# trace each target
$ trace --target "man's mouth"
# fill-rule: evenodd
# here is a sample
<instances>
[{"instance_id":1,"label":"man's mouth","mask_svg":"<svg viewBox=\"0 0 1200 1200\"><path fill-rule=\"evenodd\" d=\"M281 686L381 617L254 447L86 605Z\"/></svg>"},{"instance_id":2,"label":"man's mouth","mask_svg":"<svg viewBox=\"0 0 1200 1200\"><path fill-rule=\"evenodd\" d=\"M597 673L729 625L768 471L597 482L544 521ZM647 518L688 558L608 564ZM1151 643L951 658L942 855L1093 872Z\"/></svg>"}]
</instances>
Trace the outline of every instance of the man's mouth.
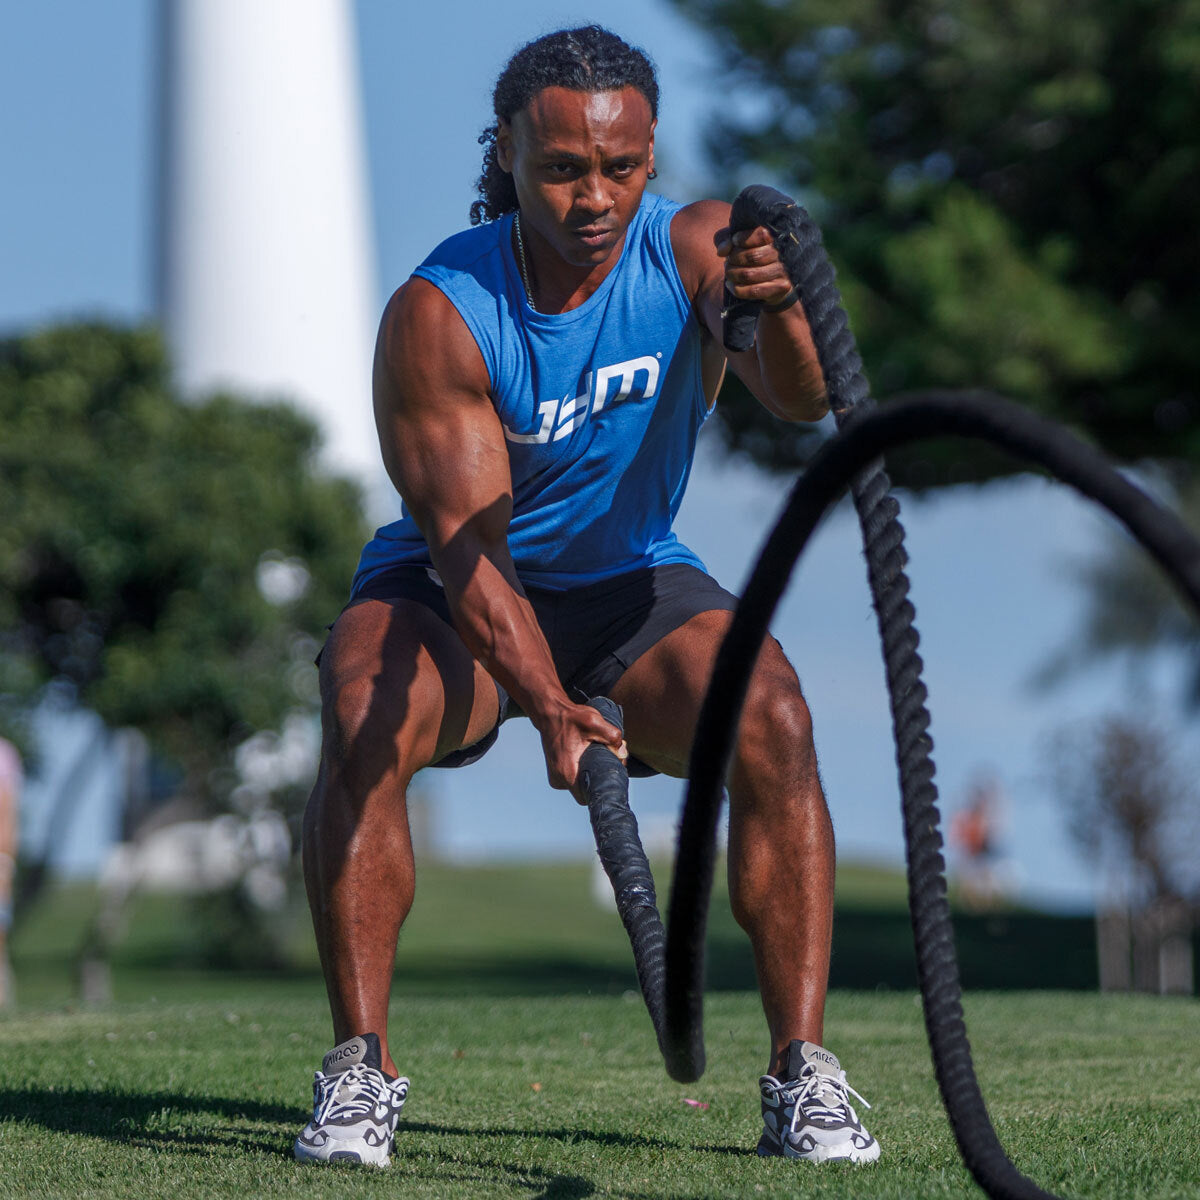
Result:
<instances>
[{"instance_id":1,"label":"man's mouth","mask_svg":"<svg viewBox=\"0 0 1200 1200\"><path fill-rule=\"evenodd\" d=\"M595 226L586 226L572 231L572 235L587 245L595 247L601 245L615 232L611 227Z\"/></svg>"}]
</instances>

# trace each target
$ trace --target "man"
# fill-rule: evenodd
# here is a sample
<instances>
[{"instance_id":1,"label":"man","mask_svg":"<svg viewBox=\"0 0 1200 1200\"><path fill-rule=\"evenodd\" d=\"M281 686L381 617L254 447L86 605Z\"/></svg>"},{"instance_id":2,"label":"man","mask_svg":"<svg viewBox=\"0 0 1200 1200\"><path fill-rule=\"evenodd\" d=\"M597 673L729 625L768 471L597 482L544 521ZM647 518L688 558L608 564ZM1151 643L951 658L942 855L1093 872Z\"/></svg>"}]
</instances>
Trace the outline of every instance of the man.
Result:
<instances>
[{"instance_id":1,"label":"man","mask_svg":"<svg viewBox=\"0 0 1200 1200\"><path fill-rule=\"evenodd\" d=\"M316 1074L314 1116L295 1144L298 1159L386 1162L409 1080L398 1075L387 1033L387 1008L397 937L414 895L414 866L405 810L405 787L422 766L463 766L486 753L502 720L518 708L540 731L551 786L573 790L581 751L598 741L652 770L683 775L698 710L735 602L671 534L700 426L713 407L727 362L719 339L723 290L765 303L754 348L728 362L761 401L784 420L817 420L827 411L823 383L806 321L766 230L728 236L728 205L709 200L683 208L644 192L653 171L658 87L646 56L600 28L551 33L518 51L497 82L474 228L444 242L388 302L376 347L375 407L384 461L406 505L405 517L380 531L364 551L347 607L334 626L321 659L324 735L322 765L304 824L305 877L338 1042ZM822 1043L832 917L834 838L817 773L809 715L795 673L773 640L761 651L743 717L730 782L729 888L735 916L751 937L771 1046L760 1088L765 1127L759 1154L872 1161L879 1149L850 1106L844 1072ZM623 707L627 740L581 700L603 693Z\"/></svg>"}]
</instances>

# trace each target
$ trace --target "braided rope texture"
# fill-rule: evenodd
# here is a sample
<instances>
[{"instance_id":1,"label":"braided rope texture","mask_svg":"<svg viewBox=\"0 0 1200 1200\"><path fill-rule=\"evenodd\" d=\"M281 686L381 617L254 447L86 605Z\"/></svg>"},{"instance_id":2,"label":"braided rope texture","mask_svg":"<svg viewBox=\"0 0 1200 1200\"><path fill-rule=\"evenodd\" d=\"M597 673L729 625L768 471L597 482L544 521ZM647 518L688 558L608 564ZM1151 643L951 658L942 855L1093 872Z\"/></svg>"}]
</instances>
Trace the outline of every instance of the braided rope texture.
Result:
<instances>
[{"instance_id":1,"label":"braided rope texture","mask_svg":"<svg viewBox=\"0 0 1200 1200\"><path fill-rule=\"evenodd\" d=\"M849 485L858 511L886 665L903 807L911 915L926 1026L941 1094L964 1162L985 1193L1001 1200L1055 1200L1011 1164L991 1124L974 1072L961 1004L961 989L946 890L928 714L898 511L880 456L895 445L946 434L983 439L1045 468L1120 519L1200 612L1200 544L1181 521L1119 475L1098 454L1062 429L990 393L934 392L874 408L818 228L797 205L773 189L753 188L734 202L733 227L769 226L810 323L840 434L817 453L798 481L751 574L725 640L697 723L678 843L677 863L670 899L663 979L660 930L648 865L628 870L622 863L644 857L627 801L611 830L595 816L596 833L634 948L640 980L670 1075L683 1083L697 1079L704 1071L703 1018L704 948L724 779L753 663L796 563L822 516ZM725 343L734 351L750 346L759 306L736 301L727 305ZM605 793L609 785L597 779L596 792Z\"/></svg>"},{"instance_id":2,"label":"braided rope texture","mask_svg":"<svg viewBox=\"0 0 1200 1200\"><path fill-rule=\"evenodd\" d=\"M908 578L899 508L880 460L864 461L849 482L861 528L886 666L904 813L911 916L926 1025L941 1093L965 1163L988 1195L1025 1200L1049 1195L1015 1170L996 1137L974 1073L961 1005L961 988L946 890L928 713ZM703 947L723 774L732 751L733 734L749 682L749 670L803 545L781 518L758 561L719 657L695 736L689 788L680 832L679 861L702 866L690 885L673 887L669 911L666 998L668 1061L687 1071L703 1071ZM729 222L734 231L764 225L771 229L784 266L798 293L811 330L835 419L841 431L870 409L869 388L818 228L805 211L773 188L753 187L738 195ZM749 348L745 330L757 319L757 305L727 302L725 346L734 350Z\"/></svg>"},{"instance_id":3,"label":"braided rope texture","mask_svg":"<svg viewBox=\"0 0 1200 1200\"><path fill-rule=\"evenodd\" d=\"M887 449L928 437L952 435L981 439L1043 468L1111 512L1164 570L1195 610L1200 614L1200 543L1183 522L1120 475L1100 455L1064 430L996 396L983 393L934 392L897 401L851 418L837 437L820 450L796 484L745 591L746 612L737 611L727 640L731 654L720 653L696 737L721 736L720 722L736 719L753 660L790 573L822 516L861 471ZM934 798L931 762L926 776L922 769L918 752L915 771L899 763L909 850L909 879L926 1021L939 1086L964 1161L985 1193L1008 1200L1041 1200L1050 1196L1010 1164L992 1129L974 1075L964 1024L952 941L922 953L921 922L950 921L943 886L935 887L918 902L920 864L941 860L935 808L927 805L928 824L921 824L921 803ZM706 777L692 776L698 806L719 802L719 782L729 751L728 745L696 762ZM668 937L675 936L674 907Z\"/></svg>"},{"instance_id":4,"label":"braided rope texture","mask_svg":"<svg viewBox=\"0 0 1200 1200\"><path fill-rule=\"evenodd\" d=\"M654 880L628 799L628 776L625 766L607 746L597 743L587 747L579 761L580 782L587 797L589 815L599 858L612 886L618 912L631 944L640 987L662 1052L667 1055L665 1036L665 933L658 909ZM623 715L619 706L606 697L596 697L587 702L623 732Z\"/></svg>"}]
</instances>

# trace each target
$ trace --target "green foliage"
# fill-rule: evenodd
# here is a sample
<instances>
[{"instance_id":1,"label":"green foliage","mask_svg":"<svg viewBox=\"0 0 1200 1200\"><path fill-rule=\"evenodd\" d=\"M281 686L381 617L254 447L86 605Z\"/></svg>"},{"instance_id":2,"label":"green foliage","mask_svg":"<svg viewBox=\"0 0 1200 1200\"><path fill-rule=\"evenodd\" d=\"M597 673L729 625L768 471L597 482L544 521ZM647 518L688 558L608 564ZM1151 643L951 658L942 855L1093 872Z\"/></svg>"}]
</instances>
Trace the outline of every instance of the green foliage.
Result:
<instances>
[{"instance_id":1,"label":"green foliage","mask_svg":"<svg viewBox=\"0 0 1200 1200\"><path fill-rule=\"evenodd\" d=\"M276 728L289 710L313 704L315 640L341 605L365 530L359 492L352 482L324 474L315 464L319 436L311 422L283 404L256 405L226 395L187 405L172 393L162 346L155 331L90 324L60 327L0 342L0 682L9 711L30 706L50 680L65 681L110 727L135 726L186 772L193 795L220 798L220 772L231 748L255 730ZM293 583L292 593L268 596L271 573Z\"/></svg>"},{"instance_id":2,"label":"green foliage","mask_svg":"<svg viewBox=\"0 0 1200 1200\"><path fill-rule=\"evenodd\" d=\"M1200 460L1200 342L1193 333L1200 324L1200 235L1194 213L1200 190L1200 6L1193 0L1090 0L1064 7L1027 0L918 0L675 0L677 6L717 35L729 81L757 102L724 107L709 133L713 160L727 192L762 179L794 192L821 223L876 395L929 387L978 387L1004 392L1084 431L1116 457ZM793 466L812 444L803 430L764 432L769 423L743 392L733 389L722 405L731 442L772 466ZM1010 469L991 454L957 445L898 454L892 474L913 486L979 478Z\"/></svg>"}]
</instances>

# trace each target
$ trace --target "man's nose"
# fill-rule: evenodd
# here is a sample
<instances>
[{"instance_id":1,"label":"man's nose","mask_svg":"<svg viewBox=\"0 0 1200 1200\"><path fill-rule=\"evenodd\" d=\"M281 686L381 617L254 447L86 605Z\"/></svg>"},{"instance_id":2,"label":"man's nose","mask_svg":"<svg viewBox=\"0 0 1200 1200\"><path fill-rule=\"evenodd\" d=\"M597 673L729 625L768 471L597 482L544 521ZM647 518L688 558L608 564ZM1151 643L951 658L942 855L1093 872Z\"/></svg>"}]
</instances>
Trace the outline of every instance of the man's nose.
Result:
<instances>
[{"instance_id":1,"label":"man's nose","mask_svg":"<svg viewBox=\"0 0 1200 1200\"><path fill-rule=\"evenodd\" d=\"M580 177L575 199L576 206L590 214L598 216L607 212L612 206L612 201L608 193L603 174L599 172L592 172Z\"/></svg>"}]
</instances>

